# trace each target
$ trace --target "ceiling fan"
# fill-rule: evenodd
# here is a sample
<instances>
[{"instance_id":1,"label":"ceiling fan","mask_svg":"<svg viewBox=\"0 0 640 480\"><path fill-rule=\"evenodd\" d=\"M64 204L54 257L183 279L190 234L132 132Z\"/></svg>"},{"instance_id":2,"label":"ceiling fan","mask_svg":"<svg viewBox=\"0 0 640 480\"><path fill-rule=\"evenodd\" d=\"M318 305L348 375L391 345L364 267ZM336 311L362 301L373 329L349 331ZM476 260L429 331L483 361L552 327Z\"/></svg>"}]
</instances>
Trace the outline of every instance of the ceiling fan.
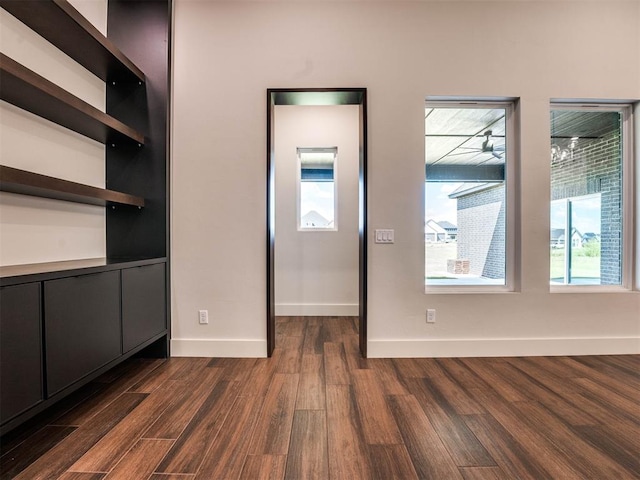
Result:
<instances>
[{"instance_id":1,"label":"ceiling fan","mask_svg":"<svg viewBox=\"0 0 640 480\"><path fill-rule=\"evenodd\" d=\"M461 149L470 150L485 153L491 153L495 158L499 159L503 159L504 149L504 145L499 145L495 146L492 137L492 130L487 130L482 134L485 138L482 144L481 148L473 147L464 147L460 146Z\"/></svg>"}]
</instances>

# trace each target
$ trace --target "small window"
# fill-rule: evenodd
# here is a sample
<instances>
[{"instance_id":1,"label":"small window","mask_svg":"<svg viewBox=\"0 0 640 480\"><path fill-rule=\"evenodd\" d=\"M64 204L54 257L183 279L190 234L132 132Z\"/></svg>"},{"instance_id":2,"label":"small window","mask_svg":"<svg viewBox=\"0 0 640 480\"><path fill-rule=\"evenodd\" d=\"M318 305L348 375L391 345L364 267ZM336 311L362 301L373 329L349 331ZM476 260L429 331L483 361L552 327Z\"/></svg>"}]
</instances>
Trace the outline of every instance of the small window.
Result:
<instances>
[{"instance_id":1,"label":"small window","mask_svg":"<svg viewBox=\"0 0 640 480\"><path fill-rule=\"evenodd\" d=\"M336 170L337 146L327 148L298 148L299 179L298 226L299 230L337 230L336 213Z\"/></svg>"},{"instance_id":2,"label":"small window","mask_svg":"<svg viewBox=\"0 0 640 480\"><path fill-rule=\"evenodd\" d=\"M425 110L425 216L424 220L425 260L425 288L455 287L456 291L465 288L510 288L513 245L513 205L508 198L513 195L510 178L514 175L514 155L511 147L513 132L513 102L475 102L428 101Z\"/></svg>"},{"instance_id":3,"label":"small window","mask_svg":"<svg viewBox=\"0 0 640 480\"><path fill-rule=\"evenodd\" d=\"M626 284L631 229L628 210L631 206L630 195L628 191L626 174L630 165L627 128L630 107L611 105L598 105L552 104L550 116L551 205L550 212L550 285L614 285L621 286Z\"/></svg>"}]
</instances>

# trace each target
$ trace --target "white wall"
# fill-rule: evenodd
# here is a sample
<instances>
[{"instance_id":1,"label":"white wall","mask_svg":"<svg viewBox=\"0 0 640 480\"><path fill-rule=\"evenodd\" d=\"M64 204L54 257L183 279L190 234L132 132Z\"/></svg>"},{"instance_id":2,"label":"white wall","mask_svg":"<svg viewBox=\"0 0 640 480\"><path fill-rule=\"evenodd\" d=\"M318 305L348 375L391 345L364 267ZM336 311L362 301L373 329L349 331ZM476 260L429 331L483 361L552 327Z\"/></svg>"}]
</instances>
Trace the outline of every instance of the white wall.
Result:
<instances>
[{"instance_id":1,"label":"white wall","mask_svg":"<svg viewBox=\"0 0 640 480\"><path fill-rule=\"evenodd\" d=\"M0 197L0 266L99 257L105 256L105 208L1 192ZM103 188L105 184L104 149L103 145L0 100L0 164ZM0 8L0 51L20 63L101 110L105 108L105 87L103 82L46 41L4 10ZM106 32L106 0L77 0L70 2L101 31Z\"/></svg>"},{"instance_id":2,"label":"white wall","mask_svg":"<svg viewBox=\"0 0 640 480\"><path fill-rule=\"evenodd\" d=\"M266 350L265 187L266 88L284 87L367 87L369 105L369 279L369 353L373 356L506 355L640 352L640 293L549 294L548 238L549 158L549 98L640 99L640 5L637 1L355 2L227 2L176 0L174 69L172 274L173 278L173 352L177 355L264 355ZM520 191L521 238L520 293L445 295L424 293L424 98L428 95L520 97L522 185ZM374 228L395 228L394 245L375 245L371 239ZM209 308L211 323L201 327L196 320L198 308ZM437 308L437 324L425 324L425 309Z\"/></svg>"},{"instance_id":3,"label":"white wall","mask_svg":"<svg viewBox=\"0 0 640 480\"><path fill-rule=\"evenodd\" d=\"M352 105L339 106L275 106L275 195L276 199L275 284L276 315L300 316L309 315L358 315L358 186L359 164L359 107ZM298 168L297 147L331 147L337 147L336 176L336 190L338 202L336 213L338 231L299 231L297 225Z\"/></svg>"}]
</instances>

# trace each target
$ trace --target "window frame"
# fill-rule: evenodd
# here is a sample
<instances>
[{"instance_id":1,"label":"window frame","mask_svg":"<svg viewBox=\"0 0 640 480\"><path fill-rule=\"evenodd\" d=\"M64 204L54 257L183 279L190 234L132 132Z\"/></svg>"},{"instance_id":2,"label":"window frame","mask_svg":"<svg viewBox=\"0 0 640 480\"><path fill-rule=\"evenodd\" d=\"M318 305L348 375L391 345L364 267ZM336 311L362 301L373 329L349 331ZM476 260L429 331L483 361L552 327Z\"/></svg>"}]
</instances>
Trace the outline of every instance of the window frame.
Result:
<instances>
[{"instance_id":1,"label":"window frame","mask_svg":"<svg viewBox=\"0 0 640 480\"><path fill-rule=\"evenodd\" d=\"M635 177L634 138L634 107L633 103L618 101L590 101L551 100L549 106L549 119L551 118L551 110L558 110L596 112L618 112L621 116L621 140L622 156L621 164L622 172L622 198L622 237L621 283L616 285L588 285L566 284L551 284L549 277L549 293L595 293L626 292L634 290L635 240L635 232L636 226L635 217L636 199L634 193ZM551 166L549 162L549 187L551 184ZM551 122L549 121L549 142L551 139ZM551 195L549 195L549 213L551 204ZM550 250L548 261L550 265Z\"/></svg>"},{"instance_id":2,"label":"window frame","mask_svg":"<svg viewBox=\"0 0 640 480\"><path fill-rule=\"evenodd\" d=\"M517 260L517 252L519 248L519 238L518 234L520 221L517 212L519 212L519 179L520 147L519 101L516 97L427 97L423 108L492 109L505 109L505 167L505 280L503 285L427 285L426 280L426 258L423 256L424 288L425 294L462 294L509 293L518 292L520 287L520 269ZM426 140L423 144L423 162L426 157ZM423 188L426 189L427 180L425 167ZM426 191L423 189L423 209ZM423 134L427 130L423 123ZM422 249L426 257L426 248ZM424 222L425 211L422 216Z\"/></svg>"},{"instance_id":3,"label":"window frame","mask_svg":"<svg viewBox=\"0 0 640 480\"><path fill-rule=\"evenodd\" d=\"M296 154L297 161L296 166L297 170L296 185L296 223L298 232L338 232L338 146L332 146L330 147L296 147ZM302 226L301 221L302 195L301 191L302 185L302 153L321 152L333 153L333 188L333 210L334 218L332 227L313 227L311 228Z\"/></svg>"}]
</instances>

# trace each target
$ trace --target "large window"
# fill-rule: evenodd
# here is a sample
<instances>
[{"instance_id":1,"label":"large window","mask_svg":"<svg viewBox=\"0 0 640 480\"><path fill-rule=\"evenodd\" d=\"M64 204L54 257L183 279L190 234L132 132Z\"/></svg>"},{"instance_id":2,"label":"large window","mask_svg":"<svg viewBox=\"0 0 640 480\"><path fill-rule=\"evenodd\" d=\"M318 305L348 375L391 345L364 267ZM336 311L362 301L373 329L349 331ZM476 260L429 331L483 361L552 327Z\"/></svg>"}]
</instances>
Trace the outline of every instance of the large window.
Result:
<instances>
[{"instance_id":1,"label":"large window","mask_svg":"<svg viewBox=\"0 0 640 480\"><path fill-rule=\"evenodd\" d=\"M336 213L336 168L337 146L328 148L298 148L299 179L298 226L300 230L337 230Z\"/></svg>"},{"instance_id":2,"label":"large window","mask_svg":"<svg viewBox=\"0 0 640 480\"><path fill-rule=\"evenodd\" d=\"M426 287L453 286L489 287L494 286L509 287L512 245L511 222L512 206L508 205L511 191L509 178L512 174L513 158L512 150L513 102L432 102L428 101L425 110L425 217L424 221L425 249L425 283Z\"/></svg>"},{"instance_id":3,"label":"large window","mask_svg":"<svg viewBox=\"0 0 640 480\"><path fill-rule=\"evenodd\" d=\"M552 285L626 285L626 257L629 246L627 226L629 195L626 186L625 171L630 162L628 156L626 123L630 114L627 106L604 105L582 106L567 104L552 104L550 118L551 204L550 219L550 281Z\"/></svg>"}]
</instances>

